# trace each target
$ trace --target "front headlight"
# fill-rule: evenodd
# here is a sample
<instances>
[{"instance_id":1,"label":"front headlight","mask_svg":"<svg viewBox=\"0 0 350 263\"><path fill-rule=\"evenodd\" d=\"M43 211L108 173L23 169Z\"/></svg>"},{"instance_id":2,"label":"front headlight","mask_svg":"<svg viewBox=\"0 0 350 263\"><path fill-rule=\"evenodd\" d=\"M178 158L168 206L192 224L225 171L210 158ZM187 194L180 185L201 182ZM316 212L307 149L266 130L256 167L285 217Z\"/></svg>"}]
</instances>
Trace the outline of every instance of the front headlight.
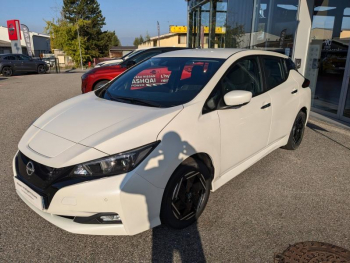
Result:
<instances>
[{"instance_id":1,"label":"front headlight","mask_svg":"<svg viewBox=\"0 0 350 263\"><path fill-rule=\"evenodd\" d=\"M122 174L128 172L132 170L146 158L149 153L159 144L159 141L128 151L103 158L95 160L80 164L75 166L69 176L82 176L86 177L91 176L106 176Z\"/></svg>"}]
</instances>

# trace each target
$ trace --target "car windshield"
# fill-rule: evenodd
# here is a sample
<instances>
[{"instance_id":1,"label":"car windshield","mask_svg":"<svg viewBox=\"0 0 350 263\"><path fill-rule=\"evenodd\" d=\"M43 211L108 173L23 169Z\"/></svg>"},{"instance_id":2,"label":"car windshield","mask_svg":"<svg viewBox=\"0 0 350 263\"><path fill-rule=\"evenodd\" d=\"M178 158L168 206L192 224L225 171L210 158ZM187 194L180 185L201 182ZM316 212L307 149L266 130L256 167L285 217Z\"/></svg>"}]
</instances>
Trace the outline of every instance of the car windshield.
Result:
<instances>
[{"instance_id":1,"label":"car windshield","mask_svg":"<svg viewBox=\"0 0 350 263\"><path fill-rule=\"evenodd\" d=\"M134 51L133 51L122 57L123 60L130 59L128 58L132 57L137 54L141 52L142 51L144 50L136 50Z\"/></svg>"},{"instance_id":2,"label":"car windshield","mask_svg":"<svg viewBox=\"0 0 350 263\"><path fill-rule=\"evenodd\" d=\"M152 58L135 66L107 85L102 89L96 91L96 95L107 100L113 100L126 103L157 107L170 107L180 105L191 101L203 88L223 63L224 59L194 58L185 57L181 58L170 57L172 58L160 57L162 58Z\"/></svg>"}]
</instances>

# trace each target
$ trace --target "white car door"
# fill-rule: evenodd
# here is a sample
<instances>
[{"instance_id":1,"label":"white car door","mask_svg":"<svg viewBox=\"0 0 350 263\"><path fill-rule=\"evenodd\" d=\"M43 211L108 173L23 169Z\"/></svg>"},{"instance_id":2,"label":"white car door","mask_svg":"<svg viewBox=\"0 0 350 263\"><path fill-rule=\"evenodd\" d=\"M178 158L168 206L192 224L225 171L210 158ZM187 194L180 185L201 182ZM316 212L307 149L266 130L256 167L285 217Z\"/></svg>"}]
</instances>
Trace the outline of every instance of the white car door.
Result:
<instances>
[{"instance_id":1,"label":"white car door","mask_svg":"<svg viewBox=\"0 0 350 263\"><path fill-rule=\"evenodd\" d=\"M272 116L271 129L268 144L271 144L286 136L289 136L293 124L298 112L299 102L299 96L298 89L301 88L292 76L293 72L298 75L297 71L292 70L290 75L287 71L284 59L279 57L267 56L261 56L261 63L265 73L266 85L271 98L272 112Z\"/></svg>"},{"instance_id":2,"label":"white car door","mask_svg":"<svg viewBox=\"0 0 350 263\"><path fill-rule=\"evenodd\" d=\"M233 64L228 70L218 84L221 90L221 97L231 90L244 90L252 92L253 97L249 103L244 106L221 109L218 112L220 121L221 137L221 175L231 169L261 150L266 147L269 135L272 111L271 106L271 100L268 94L264 90L263 81L258 59L255 55L248 57L244 57Z\"/></svg>"}]
</instances>

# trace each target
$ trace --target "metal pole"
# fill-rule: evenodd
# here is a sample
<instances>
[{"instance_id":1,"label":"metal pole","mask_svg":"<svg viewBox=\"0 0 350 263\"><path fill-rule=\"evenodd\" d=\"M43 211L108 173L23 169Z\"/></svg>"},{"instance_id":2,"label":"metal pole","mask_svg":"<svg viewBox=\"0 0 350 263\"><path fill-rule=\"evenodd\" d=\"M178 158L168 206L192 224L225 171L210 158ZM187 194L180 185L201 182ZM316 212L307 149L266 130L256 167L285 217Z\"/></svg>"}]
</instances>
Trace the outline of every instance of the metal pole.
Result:
<instances>
[{"instance_id":1,"label":"metal pole","mask_svg":"<svg viewBox=\"0 0 350 263\"><path fill-rule=\"evenodd\" d=\"M78 40L79 46L80 57L81 67L82 71L83 69L82 54L81 51L80 39L79 30L79 26L77 25Z\"/></svg>"},{"instance_id":2,"label":"metal pole","mask_svg":"<svg viewBox=\"0 0 350 263\"><path fill-rule=\"evenodd\" d=\"M197 25L195 29L196 31L196 35L195 46L196 48L200 48L201 43L200 42L200 36L201 20L201 7L198 7L197 10L196 14L197 14L196 20L197 18L197 23L196 23Z\"/></svg>"},{"instance_id":3,"label":"metal pole","mask_svg":"<svg viewBox=\"0 0 350 263\"><path fill-rule=\"evenodd\" d=\"M190 32L191 28L190 22L191 18L190 19L191 14L190 16L189 2L187 2L187 27L186 42L187 47L189 47Z\"/></svg>"},{"instance_id":4,"label":"metal pole","mask_svg":"<svg viewBox=\"0 0 350 263\"><path fill-rule=\"evenodd\" d=\"M209 48L215 48L215 42L216 24L216 17L217 5L217 1L215 0L211 0L210 2L209 27Z\"/></svg>"},{"instance_id":5,"label":"metal pole","mask_svg":"<svg viewBox=\"0 0 350 263\"><path fill-rule=\"evenodd\" d=\"M157 21L157 25L158 35L158 45L160 48L160 28L159 21Z\"/></svg>"}]
</instances>

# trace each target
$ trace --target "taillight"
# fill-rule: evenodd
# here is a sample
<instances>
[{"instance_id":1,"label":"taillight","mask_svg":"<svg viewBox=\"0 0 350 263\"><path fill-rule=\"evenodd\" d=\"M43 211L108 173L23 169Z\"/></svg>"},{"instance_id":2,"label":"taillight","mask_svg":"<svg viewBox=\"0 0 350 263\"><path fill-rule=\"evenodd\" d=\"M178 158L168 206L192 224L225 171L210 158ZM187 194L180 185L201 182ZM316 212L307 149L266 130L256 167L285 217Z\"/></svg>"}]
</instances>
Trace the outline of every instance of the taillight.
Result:
<instances>
[{"instance_id":1,"label":"taillight","mask_svg":"<svg viewBox=\"0 0 350 263\"><path fill-rule=\"evenodd\" d=\"M310 86L310 80L305 78L305 79L302 85L303 88L306 88Z\"/></svg>"}]
</instances>

